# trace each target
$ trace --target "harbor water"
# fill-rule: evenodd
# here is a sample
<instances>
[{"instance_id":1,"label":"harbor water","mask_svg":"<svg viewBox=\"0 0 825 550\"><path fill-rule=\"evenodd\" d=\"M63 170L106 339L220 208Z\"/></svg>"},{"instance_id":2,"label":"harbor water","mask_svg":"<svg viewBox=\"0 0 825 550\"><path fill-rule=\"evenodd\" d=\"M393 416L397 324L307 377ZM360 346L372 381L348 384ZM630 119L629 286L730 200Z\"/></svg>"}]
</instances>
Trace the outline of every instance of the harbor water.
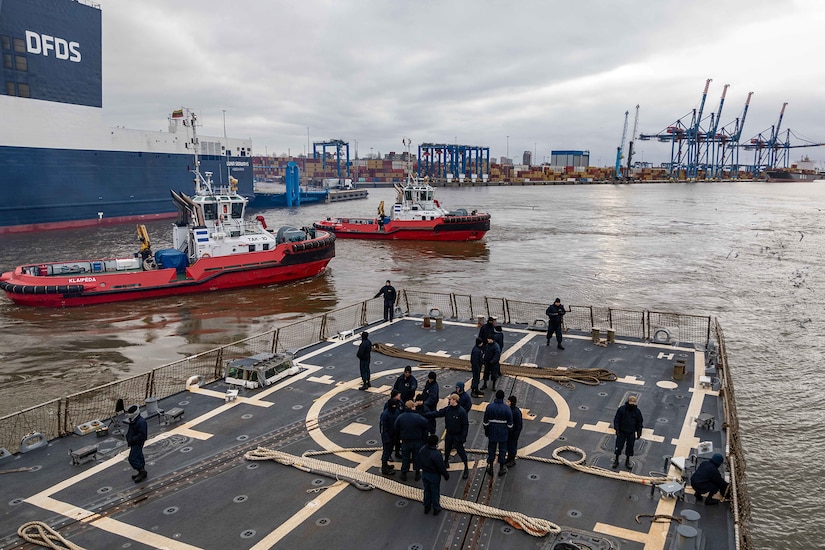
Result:
<instances>
[{"instance_id":1,"label":"harbor water","mask_svg":"<svg viewBox=\"0 0 825 550\"><path fill-rule=\"evenodd\" d=\"M492 229L482 241L469 243L375 242L337 240L337 254L325 274L312 280L286 285L165 299L60 310L23 308L0 296L0 415L148 369L309 316L374 297L387 278L399 289L406 288L519 299L549 304L557 296L567 305L595 305L713 315L719 318L727 339L747 460L747 481L753 507L752 535L757 548L821 548L825 537L821 468L816 457L825 456L825 408L818 385L825 312L822 295L825 290L825 232L821 231L825 183L753 183L705 183L449 188L436 191L441 204L492 213ZM21 263L131 255L140 248L133 224L25 235L0 235L0 269L6 271ZM380 200L393 204L395 191L379 187L365 200L262 212L271 228L283 225L305 226L328 215L374 216ZM147 224L154 249L169 247L171 221Z\"/></svg>"}]
</instances>

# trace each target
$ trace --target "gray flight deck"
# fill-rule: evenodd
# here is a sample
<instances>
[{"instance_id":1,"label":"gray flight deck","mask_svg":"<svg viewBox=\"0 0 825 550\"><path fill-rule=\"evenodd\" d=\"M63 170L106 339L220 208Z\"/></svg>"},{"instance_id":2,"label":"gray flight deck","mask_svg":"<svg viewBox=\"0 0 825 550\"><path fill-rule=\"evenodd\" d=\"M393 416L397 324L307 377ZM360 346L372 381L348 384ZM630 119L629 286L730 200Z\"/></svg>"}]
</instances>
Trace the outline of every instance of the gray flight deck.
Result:
<instances>
[{"instance_id":1,"label":"gray flight deck","mask_svg":"<svg viewBox=\"0 0 825 550\"><path fill-rule=\"evenodd\" d=\"M378 420L394 381L409 363L422 389L429 370L436 370L441 408L459 380L470 390L470 372L438 366L439 357L468 359L479 327L472 321L446 321L425 328L423 318L410 316L366 327L372 341L400 350L430 354L431 359L414 360L372 352L372 389L361 391L356 353L360 330L300 350L294 357L300 372L263 389L240 389L237 397L228 401L226 383L218 382L160 400L160 410L183 409L182 416L150 416L146 454L148 480L133 484L124 441L112 428L106 437L72 435L53 440L47 446L0 460L3 499L0 549L33 547L17 536L18 527L32 521L44 522L82 549L175 549L306 548L377 549L547 549L570 550L703 548L707 550L736 548L731 503L709 506L696 502L689 485L657 489L663 478L688 478L696 463L710 455L698 443L711 441L714 452L725 454L724 418L717 381L702 345L646 342L618 337L611 343L594 343L590 333L566 332L563 351L545 344L545 335L521 325L504 325L505 344L501 362L518 366L519 376L505 375L497 387L516 396L524 418L517 463L503 476L485 474L486 454L471 454L470 478L462 481L463 464L454 457L449 480L441 483L442 496L483 504L504 513L515 512L559 526L555 531L537 537L502 519L447 509L439 516L425 515L420 501L381 490L384 483L401 483L398 475L381 476ZM347 450L313 457L381 477L382 483L351 483L270 460L249 460L244 454L261 447L299 456L308 451ZM632 471L611 468L615 438L611 425L616 410L631 395L638 396L645 427L632 459ZM616 378L593 385L526 376L525 371L558 367L608 369ZM483 399L474 397L466 449L487 449L480 421L493 393L488 388ZM98 453L72 465L70 451L97 444ZM670 457L685 458L685 472L670 464ZM684 360L686 375L680 379L676 363ZM422 488L410 475L407 486ZM437 434L443 435L443 421L439 418Z\"/></svg>"}]
</instances>

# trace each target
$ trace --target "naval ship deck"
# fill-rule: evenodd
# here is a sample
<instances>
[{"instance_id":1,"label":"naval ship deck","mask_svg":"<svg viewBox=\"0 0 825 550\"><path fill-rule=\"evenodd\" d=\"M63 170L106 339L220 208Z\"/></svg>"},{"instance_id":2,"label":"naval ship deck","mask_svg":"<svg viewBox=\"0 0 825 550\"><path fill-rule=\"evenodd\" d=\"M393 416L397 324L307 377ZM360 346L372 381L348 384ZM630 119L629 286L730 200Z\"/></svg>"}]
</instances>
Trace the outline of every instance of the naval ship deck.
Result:
<instances>
[{"instance_id":1,"label":"naval ship deck","mask_svg":"<svg viewBox=\"0 0 825 550\"><path fill-rule=\"evenodd\" d=\"M470 369L440 367L440 358L467 359L479 329L475 320L438 320L438 325L417 315L368 325L370 340L396 349L428 355L419 361L372 352L372 388L361 392L356 353L361 327L302 349L293 358L300 372L261 390L240 389L237 398L227 401L228 384L219 381L162 399L158 406L168 414L149 418L149 440L144 448L149 476L144 483L133 484L124 440L113 427L105 437L70 435L52 440L47 446L0 460L3 493L0 548L35 548L16 534L20 526L36 520L47 524L81 548L258 549L268 548L537 549L577 550L703 548L707 550L737 548L734 501L710 507L696 502L689 485L682 487L698 462L726 449L724 414L714 358L700 345L617 337L609 344L604 330L597 345L589 332L569 330L565 335L564 350L545 345L545 334L522 324L503 324L505 339L499 388L517 397L524 419L517 462L504 477L485 473L487 441L481 426L484 408L493 396L488 388L483 399L474 397L466 448L485 451L470 454L470 477L462 480L463 463L455 457L449 465L451 478L441 483L443 513L437 516L423 514L421 483L380 474L379 417L395 379L409 363L422 388L429 371L436 370L442 407L459 380L470 390ZM615 437L611 425L616 410L631 395L636 395L645 420L644 436L636 444L631 471L611 468ZM262 446L298 457L307 451L346 450L312 457L332 464L332 478L308 467L298 468L270 460L250 460L244 455ZM523 374L554 367L609 369L616 377L591 385ZM551 526L543 535L518 529L520 516ZM98 452L72 464L69 451L97 444ZM491 507L492 513L468 513L473 502ZM670 457L684 458L684 472L671 464ZM683 481L659 489L664 477ZM167 413L174 408L185 412L173 418ZM443 436L443 419L438 420L437 434ZM686 375L681 378L678 363L684 362ZM713 451L700 447L700 442L711 442Z\"/></svg>"}]
</instances>

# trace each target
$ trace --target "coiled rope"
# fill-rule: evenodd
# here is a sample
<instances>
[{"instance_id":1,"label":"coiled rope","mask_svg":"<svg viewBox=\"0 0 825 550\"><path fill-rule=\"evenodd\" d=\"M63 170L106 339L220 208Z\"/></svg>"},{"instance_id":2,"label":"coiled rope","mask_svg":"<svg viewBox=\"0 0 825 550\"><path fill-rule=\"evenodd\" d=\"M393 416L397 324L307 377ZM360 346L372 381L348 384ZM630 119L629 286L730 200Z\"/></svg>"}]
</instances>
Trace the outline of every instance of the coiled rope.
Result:
<instances>
[{"instance_id":1,"label":"coiled rope","mask_svg":"<svg viewBox=\"0 0 825 550\"><path fill-rule=\"evenodd\" d=\"M523 377L549 379L571 387L573 382L589 385L597 386L603 381L613 381L617 380L617 375L609 370L598 368L556 368L534 367L501 363L500 365L502 374L514 377ZM407 351L381 343L374 343L372 349L377 352L387 356L407 359L418 363L435 365L445 368L467 371L471 370L470 361L451 357L444 357L415 352Z\"/></svg>"},{"instance_id":2,"label":"coiled rope","mask_svg":"<svg viewBox=\"0 0 825 550\"><path fill-rule=\"evenodd\" d=\"M675 521L681 525L683 518L665 514L639 514L635 516L636 523L641 525L641 518L645 517L647 518L651 518L651 522L663 522L662 520L669 522Z\"/></svg>"},{"instance_id":3,"label":"coiled rope","mask_svg":"<svg viewBox=\"0 0 825 550\"><path fill-rule=\"evenodd\" d=\"M255 450L247 452L244 457L249 460L271 460L306 471L350 482L355 481L409 500L423 502L423 490L418 488L391 480L382 476L306 456L300 457L280 451L259 447ZM489 506L451 497L441 496L440 503L443 508L451 511L503 520L512 526L523 530L533 536L542 537L548 534L557 534L561 531L559 526L545 519L529 517L518 512L503 510Z\"/></svg>"},{"instance_id":4,"label":"coiled rope","mask_svg":"<svg viewBox=\"0 0 825 550\"><path fill-rule=\"evenodd\" d=\"M19 527L17 532L19 536L28 542L40 546L57 550L84 550L83 548L69 541L60 535L46 524L39 521L33 521L26 523Z\"/></svg>"}]
</instances>

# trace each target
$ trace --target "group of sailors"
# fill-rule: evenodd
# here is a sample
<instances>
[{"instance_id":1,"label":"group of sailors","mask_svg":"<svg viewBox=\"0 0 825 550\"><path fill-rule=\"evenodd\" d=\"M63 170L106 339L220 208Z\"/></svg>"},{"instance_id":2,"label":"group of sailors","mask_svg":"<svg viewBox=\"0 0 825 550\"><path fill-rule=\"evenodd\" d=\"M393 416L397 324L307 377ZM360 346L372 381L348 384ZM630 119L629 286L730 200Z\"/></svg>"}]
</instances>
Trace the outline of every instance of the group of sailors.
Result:
<instances>
[{"instance_id":1,"label":"group of sailors","mask_svg":"<svg viewBox=\"0 0 825 550\"><path fill-rule=\"evenodd\" d=\"M438 409L439 391L436 372L430 371L420 393L417 379L413 376L411 366L407 366L395 382L389 399L384 406L379 423L382 441L381 473L389 476L395 474L395 467L391 462L393 458L400 463L400 481L408 482L408 474L412 470L416 482L424 480L424 512L438 514L441 509L439 501L441 479L450 479L447 468L453 449L463 464L462 480L469 478L469 460L464 445L468 438L469 416L473 403L463 381L456 382L453 393L449 394L447 405ZM504 390L498 390L493 401L486 408L483 421L484 431L488 439L488 460L487 473L491 475L498 454L499 476L505 475L508 467L515 466L518 442L522 427L522 416L514 395L505 400ZM443 457L438 447L441 438L436 435L438 418L444 418L444 446Z\"/></svg>"},{"instance_id":2,"label":"group of sailors","mask_svg":"<svg viewBox=\"0 0 825 550\"><path fill-rule=\"evenodd\" d=\"M505 399L505 391L495 388L501 375L500 361L504 343L504 334L495 317L490 316L480 329L470 356L472 376L470 394L466 393L464 381L456 382L454 392L448 395L448 405L438 410L439 392L436 372L430 370L421 392L409 364L397 379L380 416L380 429L382 441L381 473L388 476L396 474L392 459L401 460L400 480L406 482L411 468L416 482L424 480L424 512L438 514L441 509L439 501L441 479L449 479L448 465L453 449L464 465L462 480L469 477L469 461L464 445L468 437L469 415L473 404L471 397L482 399L490 381L495 398L486 406L482 425L488 441L486 473L492 477L496 460L499 465L498 476L506 475L508 467L515 466L519 437L522 430L522 417L515 394ZM617 412L614 424L617 433L614 468L618 467L618 460L623 448L627 457L625 464L630 471L634 440L642 436L642 416L636 405L636 397L632 396ZM698 469L690 481L698 501L714 504L719 501L710 497L716 492L725 495L728 488L718 471L724 460L723 455L715 455ZM564 350L562 343L564 307L557 297L546 312L548 317L547 346L555 335L558 349ZM365 331L358 356L361 360L362 390L369 388L369 352L371 344ZM384 321L392 321L396 291L387 280L377 297L383 295L385 299ZM444 453L438 450L436 418L444 418ZM619 421L627 416L628 422Z\"/></svg>"}]
</instances>

